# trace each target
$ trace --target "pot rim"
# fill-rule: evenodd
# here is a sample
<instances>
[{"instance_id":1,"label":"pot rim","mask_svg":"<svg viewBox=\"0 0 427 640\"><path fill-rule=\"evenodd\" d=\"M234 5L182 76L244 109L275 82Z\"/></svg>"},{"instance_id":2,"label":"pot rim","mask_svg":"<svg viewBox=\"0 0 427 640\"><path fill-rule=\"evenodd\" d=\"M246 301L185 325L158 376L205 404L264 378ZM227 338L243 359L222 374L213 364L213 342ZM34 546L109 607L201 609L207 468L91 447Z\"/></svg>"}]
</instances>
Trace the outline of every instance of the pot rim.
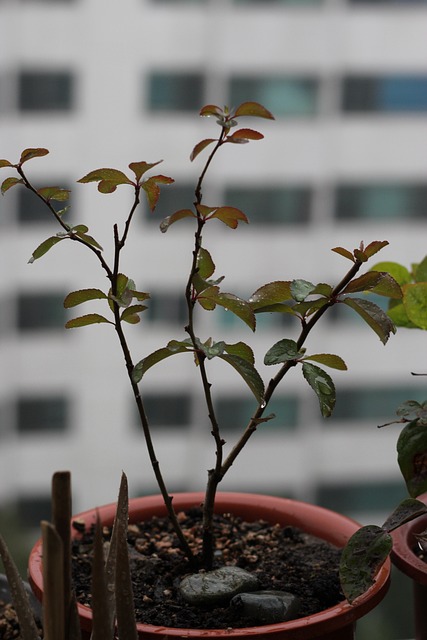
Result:
<instances>
[{"instance_id":1,"label":"pot rim","mask_svg":"<svg viewBox=\"0 0 427 640\"><path fill-rule=\"evenodd\" d=\"M282 631L301 630L300 638L311 637L303 632L312 633L315 628L329 622L332 628L339 628L361 617L372 609L381 601L389 587L390 575L390 560L388 559L379 570L374 585L351 605L347 601L343 601L334 606L315 614L294 620L267 625L228 630L222 629L213 629L205 630L168 627L138 623L137 627L139 632L143 631L152 636L198 638L221 635L233 638L241 638L262 633L264 637ZM309 532L342 547L348 539L361 525L348 517L322 507L305 502L269 495L234 492L218 492L216 500L216 510L230 509L239 516L249 508L255 509L260 517L271 522L277 515L278 521L303 528L306 518L310 520ZM129 499L130 522L138 520L138 511L141 509L150 511L150 515L166 514L162 498L159 494ZM29 580L34 591L41 600L43 591L41 548L42 544L40 538L32 549L29 560ZM90 509L74 516L72 520L82 520L89 525L95 522L97 513L105 524L112 524L117 503L111 503L94 509ZM183 510L202 503L204 496L203 492L172 493L174 505ZM84 624L90 629L93 611L88 607L78 603L78 612ZM323 528L323 535L319 535L319 526L315 524L318 520L329 523Z\"/></svg>"},{"instance_id":2,"label":"pot rim","mask_svg":"<svg viewBox=\"0 0 427 640\"><path fill-rule=\"evenodd\" d=\"M391 556L394 565L411 578L420 584L427 585L427 563L420 559L413 550L416 545L416 540L415 535L421 532L427 528L427 514L403 525L391 533L393 540L393 547ZM416 498L427 505L427 492Z\"/></svg>"}]
</instances>

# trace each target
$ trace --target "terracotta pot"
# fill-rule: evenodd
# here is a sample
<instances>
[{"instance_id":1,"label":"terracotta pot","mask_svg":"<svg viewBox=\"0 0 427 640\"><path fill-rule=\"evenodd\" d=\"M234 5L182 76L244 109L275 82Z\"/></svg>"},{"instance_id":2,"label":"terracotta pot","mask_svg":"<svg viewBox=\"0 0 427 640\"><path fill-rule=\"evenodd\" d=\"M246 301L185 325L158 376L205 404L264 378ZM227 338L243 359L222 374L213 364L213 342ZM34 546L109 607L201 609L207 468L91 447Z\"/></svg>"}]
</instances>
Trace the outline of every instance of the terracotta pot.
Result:
<instances>
[{"instance_id":1,"label":"terracotta pot","mask_svg":"<svg viewBox=\"0 0 427 640\"><path fill-rule=\"evenodd\" d=\"M168 628L142 624L138 625L139 639L166 640L173 638L213 639L218 638L242 638L280 640L353 640L355 621L372 609L382 600L388 588L390 572L389 560L379 571L374 585L352 605L343 602L320 613L296 620L257 627L228 630L203 630ZM231 512L249 521L261 518L273 524L293 525L336 545L342 547L360 525L350 519L323 508L300 502L286 499L254 494L228 493L218 493L215 510L222 513ZM130 523L147 519L154 515L165 515L165 509L160 495L130 500ZM29 563L29 578L35 593L41 600L43 591L42 578L42 556L41 541L38 541L31 552ZM173 502L175 509L183 510L200 505L203 499L203 493L174 494ZM89 636L92 614L89 608L79 605L79 612L82 630ZM102 523L110 524L114 521L115 504L98 508ZM89 525L95 521L94 510L75 516Z\"/></svg>"},{"instance_id":2,"label":"terracotta pot","mask_svg":"<svg viewBox=\"0 0 427 640\"><path fill-rule=\"evenodd\" d=\"M427 597L427 563L420 559L414 552L417 544L415 534L418 534L427 529L427 516L423 516L400 527L392 532L393 541L392 560L395 565L407 576L413 580L415 640L427 640L427 611L426 607ZM427 504L427 493L416 498Z\"/></svg>"}]
</instances>

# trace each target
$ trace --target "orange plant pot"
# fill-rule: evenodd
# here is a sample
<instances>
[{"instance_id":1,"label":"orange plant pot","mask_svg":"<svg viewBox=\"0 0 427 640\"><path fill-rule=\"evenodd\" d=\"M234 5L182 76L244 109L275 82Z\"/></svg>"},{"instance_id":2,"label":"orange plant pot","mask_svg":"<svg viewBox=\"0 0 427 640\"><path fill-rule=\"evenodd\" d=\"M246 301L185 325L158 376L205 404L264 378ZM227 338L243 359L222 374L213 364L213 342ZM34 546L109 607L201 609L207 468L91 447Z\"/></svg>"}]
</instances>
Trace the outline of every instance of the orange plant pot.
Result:
<instances>
[{"instance_id":1,"label":"orange plant pot","mask_svg":"<svg viewBox=\"0 0 427 640\"><path fill-rule=\"evenodd\" d=\"M353 640L356 621L375 607L384 597L388 589L390 576L390 563L388 560L379 571L374 585L352 605L344 601L335 606L313 615L286 622L240 629L206 630L169 628L143 624L138 624L138 638L146 640L167 640L171 638L189 638L202 640L220 638L245 638L271 640ZM237 493L218 493L216 503L216 511L223 513L230 512L248 521L262 519L273 524L294 526L343 548L349 537L361 526L353 520L323 508L298 501L264 495ZM129 500L129 519L131 523L146 520L154 516L160 516L166 513L161 496L157 495ZM31 551L29 562L29 579L36 596L42 601L43 595L42 564L42 547L40 539ZM205 495L201 493L174 494L173 503L176 510L184 510L201 504ZM89 638L92 624L92 613L90 608L78 604L78 609L83 638ZM105 525L111 525L114 519L116 505L112 504L98 508L100 519ZM95 522L95 509L75 516L89 526Z\"/></svg>"}]
</instances>

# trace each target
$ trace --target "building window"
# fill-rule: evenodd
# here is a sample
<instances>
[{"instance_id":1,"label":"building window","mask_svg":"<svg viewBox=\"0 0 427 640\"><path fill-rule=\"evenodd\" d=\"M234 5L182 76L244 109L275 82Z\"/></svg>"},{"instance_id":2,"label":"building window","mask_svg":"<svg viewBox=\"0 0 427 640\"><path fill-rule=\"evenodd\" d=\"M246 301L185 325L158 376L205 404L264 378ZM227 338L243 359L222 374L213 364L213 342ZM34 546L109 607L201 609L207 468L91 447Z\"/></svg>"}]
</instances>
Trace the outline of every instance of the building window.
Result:
<instances>
[{"instance_id":1,"label":"building window","mask_svg":"<svg viewBox=\"0 0 427 640\"><path fill-rule=\"evenodd\" d=\"M278 77L274 76L244 77L236 77L230 79L229 96L229 104L236 105L246 101L256 101L262 104L276 116L314 116L317 110L317 81L311 77Z\"/></svg>"},{"instance_id":2,"label":"building window","mask_svg":"<svg viewBox=\"0 0 427 640\"><path fill-rule=\"evenodd\" d=\"M193 204L195 200L195 184L179 184L173 183L162 188L156 209L152 213L146 205L145 208L145 215L147 221L156 223L158 226L164 218L181 209L193 209ZM194 219L188 218L179 222L179 226L194 223Z\"/></svg>"},{"instance_id":3,"label":"building window","mask_svg":"<svg viewBox=\"0 0 427 640\"><path fill-rule=\"evenodd\" d=\"M153 294L147 302L147 308L144 312L142 319L155 323L179 324L184 325L188 320L186 300L183 289L182 296L174 292L167 292L160 294Z\"/></svg>"},{"instance_id":4,"label":"building window","mask_svg":"<svg viewBox=\"0 0 427 640\"><path fill-rule=\"evenodd\" d=\"M24 434L47 432L63 432L67 430L69 426L69 404L67 398L61 395L56 396L36 397L22 397L17 400L17 429L19 433Z\"/></svg>"},{"instance_id":5,"label":"building window","mask_svg":"<svg viewBox=\"0 0 427 640\"><path fill-rule=\"evenodd\" d=\"M426 214L427 192L427 184L383 183L385 184L342 184L337 187L335 193L335 217L342 220L353 219L392 219L396 220L417 219L424 219Z\"/></svg>"},{"instance_id":6,"label":"building window","mask_svg":"<svg viewBox=\"0 0 427 640\"><path fill-rule=\"evenodd\" d=\"M17 326L18 330L23 332L34 331L39 331L63 328L67 319L67 315L63 303L65 296L64 292L38 292L34 293L20 293L17 298Z\"/></svg>"},{"instance_id":7,"label":"building window","mask_svg":"<svg viewBox=\"0 0 427 640\"><path fill-rule=\"evenodd\" d=\"M349 389L339 389L337 393L336 405L333 413L329 421L340 421L363 420L372 422L383 423L393 420L399 405L408 400L414 400L422 403L427 399L427 395L424 389L400 386L394 387L390 385L386 387L377 387L373 385L369 387L356 387Z\"/></svg>"},{"instance_id":8,"label":"building window","mask_svg":"<svg viewBox=\"0 0 427 640\"><path fill-rule=\"evenodd\" d=\"M383 512L390 513L400 501L407 497L403 482L364 482L352 484L345 484L341 483L325 484L319 487L317 493L316 503L329 509L348 515L365 512Z\"/></svg>"},{"instance_id":9,"label":"building window","mask_svg":"<svg viewBox=\"0 0 427 640\"><path fill-rule=\"evenodd\" d=\"M427 111L427 75L391 75L378 77L372 76L352 76L344 79L342 100L343 112L387 112L392 113L411 112L413 113Z\"/></svg>"},{"instance_id":10,"label":"building window","mask_svg":"<svg viewBox=\"0 0 427 640\"><path fill-rule=\"evenodd\" d=\"M243 431L248 423L256 408L256 403L254 400L240 397L222 397L215 402L216 416L221 430ZM276 396L269 404L268 408L265 413L265 417L271 414L275 414L275 418L263 423L259 430L263 432L280 429L281 430L290 430L296 428L298 421L298 398L295 396Z\"/></svg>"},{"instance_id":11,"label":"building window","mask_svg":"<svg viewBox=\"0 0 427 640\"><path fill-rule=\"evenodd\" d=\"M197 72L189 73L154 72L149 76L148 83L149 94L148 97L148 106L151 111L177 111L184 112L189 111L193 112L199 110L203 104L204 100L204 79L202 74Z\"/></svg>"},{"instance_id":12,"label":"building window","mask_svg":"<svg viewBox=\"0 0 427 640\"><path fill-rule=\"evenodd\" d=\"M19 74L18 81L18 98L19 109L24 112L43 111L69 111L73 106L73 89L74 79L72 74L67 71L23 71Z\"/></svg>"},{"instance_id":13,"label":"building window","mask_svg":"<svg viewBox=\"0 0 427 640\"><path fill-rule=\"evenodd\" d=\"M166 394L146 394L143 399L146 412L150 425L157 427L188 427L191 422L191 397L184 393L170 393Z\"/></svg>"},{"instance_id":14,"label":"building window","mask_svg":"<svg viewBox=\"0 0 427 640\"><path fill-rule=\"evenodd\" d=\"M51 499L49 494L46 495L22 495L17 497L16 502L16 511L18 520L21 526L29 528L40 528L40 522L44 520L51 521Z\"/></svg>"},{"instance_id":15,"label":"building window","mask_svg":"<svg viewBox=\"0 0 427 640\"><path fill-rule=\"evenodd\" d=\"M228 187L225 192L225 200L227 204L238 207L247 215L251 224L263 225L280 224L292 224L301 225L306 224L309 220L312 195L310 188L305 186L295 186L279 187L275 186L265 187L257 187L244 186L240 187Z\"/></svg>"},{"instance_id":16,"label":"building window","mask_svg":"<svg viewBox=\"0 0 427 640\"><path fill-rule=\"evenodd\" d=\"M36 224L59 225L46 205L30 190L26 188L16 188L17 200L17 214L18 222L24 224ZM64 181L54 180L49 182L47 180L43 186L57 186L62 189L68 189L69 187L64 185ZM52 200L51 203L57 211L69 206L70 200L62 202ZM69 221L69 211L65 220Z\"/></svg>"}]
</instances>

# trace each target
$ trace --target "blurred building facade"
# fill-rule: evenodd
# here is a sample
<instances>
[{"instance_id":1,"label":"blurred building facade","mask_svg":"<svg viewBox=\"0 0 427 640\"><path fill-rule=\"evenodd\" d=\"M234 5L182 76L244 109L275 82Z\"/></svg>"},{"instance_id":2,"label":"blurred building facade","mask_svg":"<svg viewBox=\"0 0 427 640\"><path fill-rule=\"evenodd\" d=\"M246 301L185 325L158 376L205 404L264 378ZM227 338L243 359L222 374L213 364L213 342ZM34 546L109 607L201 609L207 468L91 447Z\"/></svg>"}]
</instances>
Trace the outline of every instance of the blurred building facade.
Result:
<instances>
[{"instance_id":1,"label":"blurred building facade","mask_svg":"<svg viewBox=\"0 0 427 640\"><path fill-rule=\"evenodd\" d=\"M427 6L425 2L338 0L214 0L198 1L127 0L110 4L102 0L1 0L0 5L0 157L15 162L25 147L48 147L50 154L26 164L34 185L73 187L69 221L87 224L111 260L113 223L123 223L132 196L123 187L111 196L99 194L94 186L73 184L89 170L106 166L125 170L130 161L164 161L157 170L176 179L175 185L166 188L154 215L141 205L123 269L153 298L139 325L128 327L135 361L172 339L184 338L185 310L182 297L188 272L193 231L186 223L175 225L163 236L158 229L162 217L190 205L203 158L190 163L189 154L196 141L217 135L216 123L197 115L202 104L236 105L249 99L261 102L275 114L276 121L245 121L265 134L264 141L224 148L212 167L203 192L208 205L230 204L244 209L251 223L234 231L213 223L204 238L217 266L217 276L225 274L224 289L246 297L269 280L302 278L315 282L338 282L350 263L329 250L338 245L353 250L361 241L388 240L390 244L377 258L410 264L425 256L427 185L425 154L427 135ZM64 331L68 315L61 304L68 291L88 287L109 288L92 255L65 241L34 264L26 264L36 246L58 230L28 191L16 186L1 199L0 231L0 368L0 503L16 498L21 517L38 519L48 503L50 475L57 469L72 470L75 511L115 499L121 470L128 472L132 494L156 492L116 338L108 325ZM267 492L309 500L364 518L385 510L405 494L394 460L398 427L378 430L377 425L391 420L398 404L407 399L424 399L424 379L410 377L410 371L425 371L424 334L401 330L386 346L358 319L332 310L306 346L312 353L331 352L343 356L350 371L333 373L338 395L335 416L323 421L316 397L298 371L292 371L272 407L277 419L261 426L224 482L223 489ZM214 447L191 356L175 356L147 374L144 395L159 460L171 491L204 489L207 469L214 465ZM274 316L260 318L256 334L224 310L205 314L199 337L254 342L258 363L271 344L284 337L296 337L297 325ZM212 363L213 390L226 441L232 445L254 406L250 393L230 366ZM83 309L102 312L102 300ZM272 373L260 364L266 379Z\"/></svg>"}]
</instances>

